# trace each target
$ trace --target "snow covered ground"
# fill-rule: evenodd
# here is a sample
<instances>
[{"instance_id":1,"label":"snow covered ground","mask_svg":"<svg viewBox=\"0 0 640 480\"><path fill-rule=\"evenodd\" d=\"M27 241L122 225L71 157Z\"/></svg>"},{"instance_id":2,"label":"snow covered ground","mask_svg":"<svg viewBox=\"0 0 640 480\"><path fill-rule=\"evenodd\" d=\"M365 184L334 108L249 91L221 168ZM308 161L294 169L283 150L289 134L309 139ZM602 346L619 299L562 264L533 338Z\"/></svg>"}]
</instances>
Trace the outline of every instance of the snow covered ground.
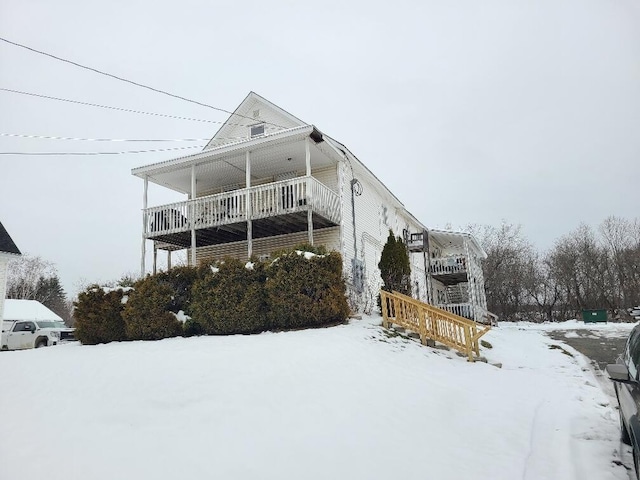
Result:
<instances>
[{"instance_id":1,"label":"snow covered ground","mask_svg":"<svg viewBox=\"0 0 640 480\"><path fill-rule=\"evenodd\" d=\"M628 480L628 472L621 463L616 403L600 389L584 357L544 336L545 325L500 325L484 337L494 348L481 350L490 363L469 363L452 352L424 347L414 340L382 330L378 316L331 328L249 336L209 337L87 346L72 344L43 349L1 353L0 426L0 478L7 479L257 479L496 479ZM619 335L631 329L610 324L596 327Z\"/></svg>"}]
</instances>

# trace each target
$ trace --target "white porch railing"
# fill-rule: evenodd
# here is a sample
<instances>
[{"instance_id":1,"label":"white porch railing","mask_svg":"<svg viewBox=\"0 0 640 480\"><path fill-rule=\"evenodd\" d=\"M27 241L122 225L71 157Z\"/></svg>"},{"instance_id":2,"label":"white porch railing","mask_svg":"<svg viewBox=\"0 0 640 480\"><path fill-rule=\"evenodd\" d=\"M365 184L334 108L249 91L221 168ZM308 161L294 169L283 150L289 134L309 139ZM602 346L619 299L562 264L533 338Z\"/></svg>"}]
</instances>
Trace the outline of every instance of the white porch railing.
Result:
<instances>
[{"instance_id":1,"label":"white porch railing","mask_svg":"<svg viewBox=\"0 0 640 480\"><path fill-rule=\"evenodd\" d=\"M466 257L463 255L453 255L448 257L431 259L430 264L430 272L434 275L441 275L457 273L463 273L467 272Z\"/></svg>"},{"instance_id":2,"label":"white porch railing","mask_svg":"<svg viewBox=\"0 0 640 480\"><path fill-rule=\"evenodd\" d=\"M459 304L441 304L435 305L439 308L447 311L456 315L471 319L474 319L474 313L472 305L468 303L461 303Z\"/></svg>"},{"instance_id":3,"label":"white porch railing","mask_svg":"<svg viewBox=\"0 0 640 480\"><path fill-rule=\"evenodd\" d=\"M165 235L189 231L193 222L195 230L242 222L252 219L259 219L305 211L310 207L312 211L335 223L340 223L340 204L338 195L313 177L299 177L296 178L218 194L146 209L145 233L146 237Z\"/></svg>"}]
</instances>

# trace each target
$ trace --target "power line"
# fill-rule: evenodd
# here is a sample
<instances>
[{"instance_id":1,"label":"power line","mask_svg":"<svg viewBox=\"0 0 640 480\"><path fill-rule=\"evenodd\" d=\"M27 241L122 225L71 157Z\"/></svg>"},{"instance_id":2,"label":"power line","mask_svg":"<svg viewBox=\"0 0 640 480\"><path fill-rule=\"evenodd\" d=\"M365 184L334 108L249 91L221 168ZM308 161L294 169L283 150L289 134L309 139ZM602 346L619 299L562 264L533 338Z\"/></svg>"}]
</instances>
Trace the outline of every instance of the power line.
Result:
<instances>
[{"instance_id":1,"label":"power line","mask_svg":"<svg viewBox=\"0 0 640 480\"><path fill-rule=\"evenodd\" d=\"M0 155L10 155L33 156L87 156L110 155L138 154L145 153L154 153L198 148L202 148L201 144L196 146L181 147L160 149L113 152L0 152Z\"/></svg>"},{"instance_id":2,"label":"power line","mask_svg":"<svg viewBox=\"0 0 640 480\"><path fill-rule=\"evenodd\" d=\"M142 111L105 105L92 103L69 99L22 91L0 87L0 91L3 91L18 94L53 100L88 106L114 110L118 111L155 116L185 120L208 123L223 124L223 121L217 121L178 116L166 114ZM248 126L250 125L238 124L233 124L231 125L244 126Z\"/></svg>"},{"instance_id":3,"label":"power line","mask_svg":"<svg viewBox=\"0 0 640 480\"><path fill-rule=\"evenodd\" d=\"M224 109L207 104L162 90L121 77L66 59L13 41L0 37L0 40L12 45L28 50L32 52L52 58L102 75L124 82L159 93L212 109L232 115L238 116L252 120L255 120L250 117L232 112ZM281 128L286 128L279 125L268 122L262 122Z\"/></svg>"},{"instance_id":4,"label":"power line","mask_svg":"<svg viewBox=\"0 0 640 480\"><path fill-rule=\"evenodd\" d=\"M103 142L196 142L209 141L209 138L197 138L175 139L125 139L103 138L90 138L68 137L34 135L10 133L0 133L0 137L13 137L35 139L60 140L82 141Z\"/></svg>"}]
</instances>

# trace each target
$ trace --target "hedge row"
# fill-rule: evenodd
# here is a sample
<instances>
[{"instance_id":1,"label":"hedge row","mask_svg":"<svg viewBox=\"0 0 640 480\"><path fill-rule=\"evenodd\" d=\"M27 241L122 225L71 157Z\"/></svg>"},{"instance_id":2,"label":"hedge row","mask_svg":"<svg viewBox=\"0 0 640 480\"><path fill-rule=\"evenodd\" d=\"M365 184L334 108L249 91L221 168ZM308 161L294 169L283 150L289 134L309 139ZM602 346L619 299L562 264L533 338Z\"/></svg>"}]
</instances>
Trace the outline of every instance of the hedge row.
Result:
<instances>
[{"instance_id":1,"label":"hedge row","mask_svg":"<svg viewBox=\"0 0 640 480\"><path fill-rule=\"evenodd\" d=\"M275 261L245 263L231 257L215 264L197 268L181 267L136 282L132 289L107 290L93 285L80 294L75 306L76 336L82 343L91 344L122 340L154 340L173 336L247 334L271 330L284 330L327 325L342 322L347 318L349 311L345 295L345 286L342 274L342 259L338 253L326 253L323 249L303 247L299 250L280 252ZM192 317L183 323L174 315L181 311Z\"/></svg>"}]
</instances>

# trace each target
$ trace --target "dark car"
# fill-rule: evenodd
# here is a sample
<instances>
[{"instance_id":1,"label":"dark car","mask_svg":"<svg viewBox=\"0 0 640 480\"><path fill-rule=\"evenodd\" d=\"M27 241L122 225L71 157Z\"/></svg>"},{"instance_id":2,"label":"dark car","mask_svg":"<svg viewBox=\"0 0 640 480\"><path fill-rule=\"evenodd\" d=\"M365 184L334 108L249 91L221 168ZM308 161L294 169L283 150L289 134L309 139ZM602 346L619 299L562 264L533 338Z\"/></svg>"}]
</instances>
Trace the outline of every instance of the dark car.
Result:
<instances>
[{"instance_id":1,"label":"dark car","mask_svg":"<svg viewBox=\"0 0 640 480\"><path fill-rule=\"evenodd\" d=\"M613 382L619 405L621 436L623 442L632 446L634 463L637 478L640 479L640 420L638 416L640 409L640 379L639 375L640 365L640 324L631 331L627 341L624 353L618 358L616 364L607 365L606 369L609 376Z\"/></svg>"}]
</instances>

